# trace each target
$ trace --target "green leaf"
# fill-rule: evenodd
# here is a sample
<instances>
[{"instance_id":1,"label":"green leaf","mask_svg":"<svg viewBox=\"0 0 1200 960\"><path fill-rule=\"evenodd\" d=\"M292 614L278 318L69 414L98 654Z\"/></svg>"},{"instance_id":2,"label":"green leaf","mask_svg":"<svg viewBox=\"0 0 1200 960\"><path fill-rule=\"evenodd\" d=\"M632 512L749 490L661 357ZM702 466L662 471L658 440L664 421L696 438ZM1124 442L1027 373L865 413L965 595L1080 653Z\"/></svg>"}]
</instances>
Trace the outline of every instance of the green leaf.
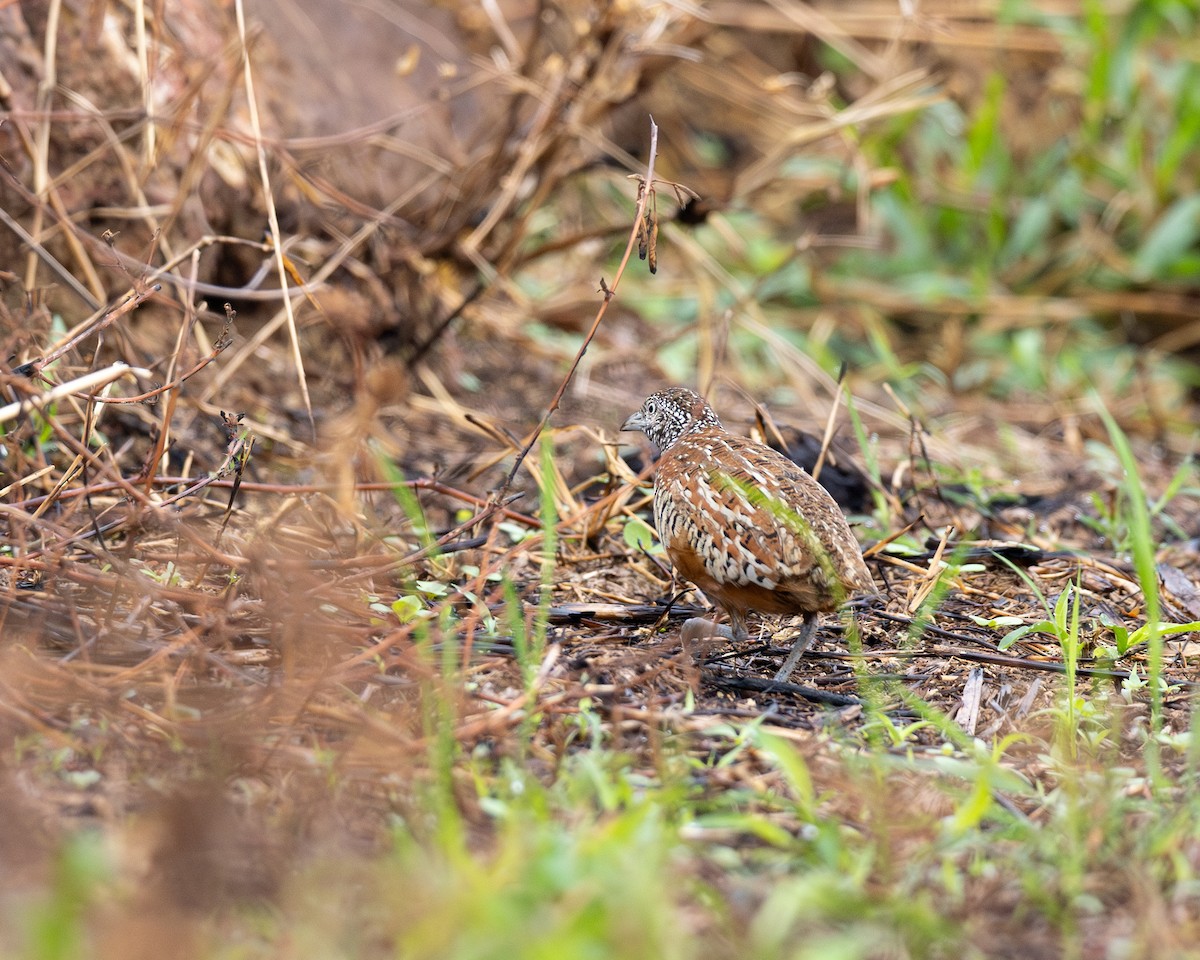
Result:
<instances>
[{"instance_id":1,"label":"green leaf","mask_svg":"<svg viewBox=\"0 0 1200 960\"><path fill-rule=\"evenodd\" d=\"M420 599L413 595L401 596L391 604L390 608L401 623L407 623L420 614L424 610L424 605Z\"/></svg>"},{"instance_id":2,"label":"green leaf","mask_svg":"<svg viewBox=\"0 0 1200 960\"><path fill-rule=\"evenodd\" d=\"M1118 655L1123 656L1131 647L1129 630L1124 626L1114 624L1111 628L1113 634Z\"/></svg>"},{"instance_id":3,"label":"green leaf","mask_svg":"<svg viewBox=\"0 0 1200 960\"><path fill-rule=\"evenodd\" d=\"M510 521L504 521L498 524L498 528L509 537L510 541L514 544L520 543L531 535L531 531L526 526Z\"/></svg>"},{"instance_id":4,"label":"green leaf","mask_svg":"<svg viewBox=\"0 0 1200 960\"><path fill-rule=\"evenodd\" d=\"M1015 642L1030 633L1041 633L1058 636L1057 624L1049 620L1043 620L1035 623L1019 627L1008 633L998 644L998 649L1007 650Z\"/></svg>"},{"instance_id":5,"label":"green leaf","mask_svg":"<svg viewBox=\"0 0 1200 960\"><path fill-rule=\"evenodd\" d=\"M1133 259L1133 275L1141 281L1164 277L1170 272L1170 268L1194 247L1200 236L1200 194L1188 194L1171 205L1154 226Z\"/></svg>"},{"instance_id":6,"label":"green leaf","mask_svg":"<svg viewBox=\"0 0 1200 960\"><path fill-rule=\"evenodd\" d=\"M1011 631L1002 638L998 645L998 649L1002 651L1008 650L1015 642L1033 631L1032 626L1021 626Z\"/></svg>"},{"instance_id":7,"label":"green leaf","mask_svg":"<svg viewBox=\"0 0 1200 960\"><path fill-rule=\"evenodd\" d=\"M1122 649L1121 636L1117 632L1119 628L1114 627L1113 631L1117 639L1117 646L1120 653L1132 648L1145 641L1153 634L1162 636L1194 632L1200 632L1200 622L1176 623L1167 623L1161 622L1154 624L1148 622L1131 633L1126 632L1125 645Z\"/></svg>"},{"instance_id":8,"label":"green leaf","mask_svg":"<svg viewBox=\"0 0 1200 960\"><path fill-rule=\"evenodd\" d=\"M1068 618L1073 590L1072 585L1068 584L1060 594L1055 603L1054 612L1054 621L1056 628L1055 632L1060 638L1066 636L1068 632Z\"/></svg>"},{"instance_id":9,"label":"green leaf","mask_svg":"<svg viewBox=\"0 0 1200 960\"><path fill-rule=\"evenodd\" d=\"M625 523L623 531L623 539L626 545L633 550L650 552L661 551L662 548L652 527L644 521L637 517L632 517Z\"/></svg>"},{"instance_id":10,"label":"green leaf","mask_svg":"<svg viewBox=\"0 0 1200 960\"><path fill-rule=\"evenodd\" d=\"M1049 230L1054 211L1053 205L1049 196L1038 196L1027 202L1013 225L1000 256L1001 263L1007 265L1019 260L1033 253L1036 246L1044 242Z\"/></svg>"},{"instance_id":11,"label":"green leaf","mask_svg":"<svg viewBox=\"0 0 1200 960\"><path fill-rule=\"evenodd\" d=\"M970 619L979 626L992 629L1022 625L1024 622L1020 617L1010 616L1003 616L991 618L970 615Z\"/></svg>"},{"instance_id":12,"label":"green leaf","mask_svg":"<svg viewBox=\"0 0 1200 960\"><path fill-rule=\"evenodd\" d=\"M759 728L754 733L759 748L772 757L792 789L798 809L807 817L815 817L816 811L817 795L809 768L804 758L791 743L776 735L768 733Z\"/></svg>"}]
</instances>

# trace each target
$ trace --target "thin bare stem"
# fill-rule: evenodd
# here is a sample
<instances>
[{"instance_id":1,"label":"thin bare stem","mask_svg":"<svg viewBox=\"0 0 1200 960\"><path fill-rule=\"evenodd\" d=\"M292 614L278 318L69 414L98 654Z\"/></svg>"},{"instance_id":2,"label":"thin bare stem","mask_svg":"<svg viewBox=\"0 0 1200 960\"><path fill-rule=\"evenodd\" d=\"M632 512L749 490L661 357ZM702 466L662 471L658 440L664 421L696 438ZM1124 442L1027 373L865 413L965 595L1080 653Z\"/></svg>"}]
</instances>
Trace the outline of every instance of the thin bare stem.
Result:
<instances>
[{"instance_id":1,"label":"thin bare stem","mask_svg":"<svg viewBox=\"0 0 1200 960\"><path fill-rule=\"evenodd\" d=\"M819 479L834 431L837 413L839 408L845 383L847 370L844 363L838 377L837 386L824 430L820 450L811 475L815 481Z\"/></svg>"},{"instance_id":2,"label":"thin bare stem","mask_svg":"<svg viewBox=\"0 0 1200 960\"><path fill-rule=\"evenodd\" d=\"M601 289L604 295L596 316L567 373L557 390L541 420L516 458L497 495L501 499L506 495L521 465L541 435L553 414L557 410L563 396L589 346L596 334L611 301L614 297L629 260L643 230L643 221L654 186L654 170L657 151L658 128L651 116L650 121L651 135L646 177L639 185L638 199L634 221L624 253L611 285L601 279Z\"/></svg>"},{"instance_id":3,"label":"thin bare stem","mask_svg":"<svg viewBox=\"0 0 1200 960\"><path fill-rule=\"evenodd\" d=\"M273 251L281 289L288 290L288 273L283 254L283 243L272 190L255 93L243 1L236 0L235 6L239 37L242 44L244 74L250 123L255 139L255 147L272 240ZM290 345L297 373L298 382L309 422L314 435L316 429L291 298L284 296L283 301L286 314Z\"/></svg>"}]
</instances>

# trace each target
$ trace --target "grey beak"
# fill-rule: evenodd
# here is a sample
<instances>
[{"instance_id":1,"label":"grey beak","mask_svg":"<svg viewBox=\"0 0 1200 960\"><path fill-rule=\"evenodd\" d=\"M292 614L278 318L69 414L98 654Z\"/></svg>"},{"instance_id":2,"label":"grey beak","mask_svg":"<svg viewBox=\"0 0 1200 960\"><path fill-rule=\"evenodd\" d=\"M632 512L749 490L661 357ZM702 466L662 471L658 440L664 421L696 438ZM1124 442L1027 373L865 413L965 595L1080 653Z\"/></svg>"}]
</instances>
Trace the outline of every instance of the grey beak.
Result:
<instances>
[{"instance_id":1,"label":"grey beak","mask_svg":"<svg viewBox=\"0 0 1200 960\"><path fill-rule=\"evenodd\" d=\"M639 410L628 417L621 426L621 432L630 431L645 431L646 424L641 411Z\"/></svg>"}]
</instances>

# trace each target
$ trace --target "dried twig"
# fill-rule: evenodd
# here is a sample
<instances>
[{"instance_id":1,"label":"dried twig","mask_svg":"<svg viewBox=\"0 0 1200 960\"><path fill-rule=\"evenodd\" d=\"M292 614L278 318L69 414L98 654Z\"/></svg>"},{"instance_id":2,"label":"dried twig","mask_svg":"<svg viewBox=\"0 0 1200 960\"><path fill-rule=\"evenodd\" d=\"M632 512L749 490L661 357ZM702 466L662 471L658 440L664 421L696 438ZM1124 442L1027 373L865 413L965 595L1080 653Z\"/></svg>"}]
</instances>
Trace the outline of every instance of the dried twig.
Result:
<instances>
[{"instance_id":1,"label":"dried twig","mask_svg":"<svg viewBox=\"0 0 1200 960\"><path fill-rule=\"evenodd\" d=\"M818 456L812 472L812 477L818 481L831 443L835 427L837 413L845 385L847 370L847 366L844 362L840 369L833 401L830 408Z\"/></svg>"},{"instance_id":2,"label":"dried twig","mask_svg":"<svg viewBox=\"0 0 1200 960\"><path fill-rule=\"evenodd\" d=\"M47 354L21 365L14 370L15 373L32 376L39 375L44 368L63 356L84 340L101 332L121 317L133 310L161 288L156 285L149 288L136 291L117 307L108 312L94 322L87 324L74 335L54 346ZM145 376L149 377L150 373L146 372Z\"/></svg>"},{"instance_id":3,"label":"dried twig","mask_svg":"<svg viewBox=\"0 0 1200 960\"><path fill-rule=\"evenodd\" d=\"M243 47L244 80L249 118L254 137L263 197L266 207L276 265L281 289L287 290L288 274L284 259L282 236L268 168L267 154L263 143L253 76L244 10L242 0L235 0L235 8L238 31ZM299 387L311 428L315 434L316 428L291 297L283 298L291 349Z\"/></svg>"},{"instance_id":4,"label":"dried twig","mask_svg":"<svg viewBox=\"0 0 1200 960\"><path fill-rule=\"evenodd\" d=\"M23 400L0 407L0 423L14 419L31 410L41 410L57 401L74 394L86 394L89 401L97 399L90 395L94 390L123 377L128 376L148 379L151 375L151 371L141 368L133 367L118 361L111 366L94 371L83 376L56 386L46 392L32 395Z\"/></svg>"},{"instance_id":5,"label":"dried twig","mask_svg":"<svg viewBox=\"0 0 1200 960\"><path fill-rule=\"evenodd\" d=\"M615 294L632 252L644 228L643 222L654 186L654 170L657 152L658 128L651 117L650 123L651 133L646 177L639 182L638 197L633 226L624 254L612 282L608 283L601 279L601 286L604 296L592 325L584 339L566 375L560 384L541 420L515 458L512 467L499 489L497 496L502 497L507 493L521 465L541 435L560 402L580 363L599 327Z\"/></svg>"}]
</instances>

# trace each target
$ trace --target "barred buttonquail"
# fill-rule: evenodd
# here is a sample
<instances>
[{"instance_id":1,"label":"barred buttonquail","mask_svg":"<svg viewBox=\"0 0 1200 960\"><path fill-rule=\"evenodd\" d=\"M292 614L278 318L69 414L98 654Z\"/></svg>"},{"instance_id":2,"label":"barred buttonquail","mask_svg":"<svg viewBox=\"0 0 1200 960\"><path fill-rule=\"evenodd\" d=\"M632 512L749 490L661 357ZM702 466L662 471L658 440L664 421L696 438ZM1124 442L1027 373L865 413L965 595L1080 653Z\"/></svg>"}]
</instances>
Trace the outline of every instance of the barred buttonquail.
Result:
<instances>
[{"instance_id":1,"label":"barred buttonquail","mask_svg":"<svg viewBox=\"0 0 1200 960\"><path fill-rule=\"evenodd\" d=\"M803 615L803 627L776 679L786 680L815 633L818 613L833 610L855 592L875 589L858 545L835 501L809 474L782 455L758 442L726 432L707 400L685 388L670 388L653 394L623 424L622 431L640 430L661 450L654 486L654 512L657 531L677 572L694 583L728 612L731 627L717 627L702 618L688 619L683 628L684 640L713 635L739 640L747 638L745 619L747 612Z\"/></svg>"}]
</instances>

